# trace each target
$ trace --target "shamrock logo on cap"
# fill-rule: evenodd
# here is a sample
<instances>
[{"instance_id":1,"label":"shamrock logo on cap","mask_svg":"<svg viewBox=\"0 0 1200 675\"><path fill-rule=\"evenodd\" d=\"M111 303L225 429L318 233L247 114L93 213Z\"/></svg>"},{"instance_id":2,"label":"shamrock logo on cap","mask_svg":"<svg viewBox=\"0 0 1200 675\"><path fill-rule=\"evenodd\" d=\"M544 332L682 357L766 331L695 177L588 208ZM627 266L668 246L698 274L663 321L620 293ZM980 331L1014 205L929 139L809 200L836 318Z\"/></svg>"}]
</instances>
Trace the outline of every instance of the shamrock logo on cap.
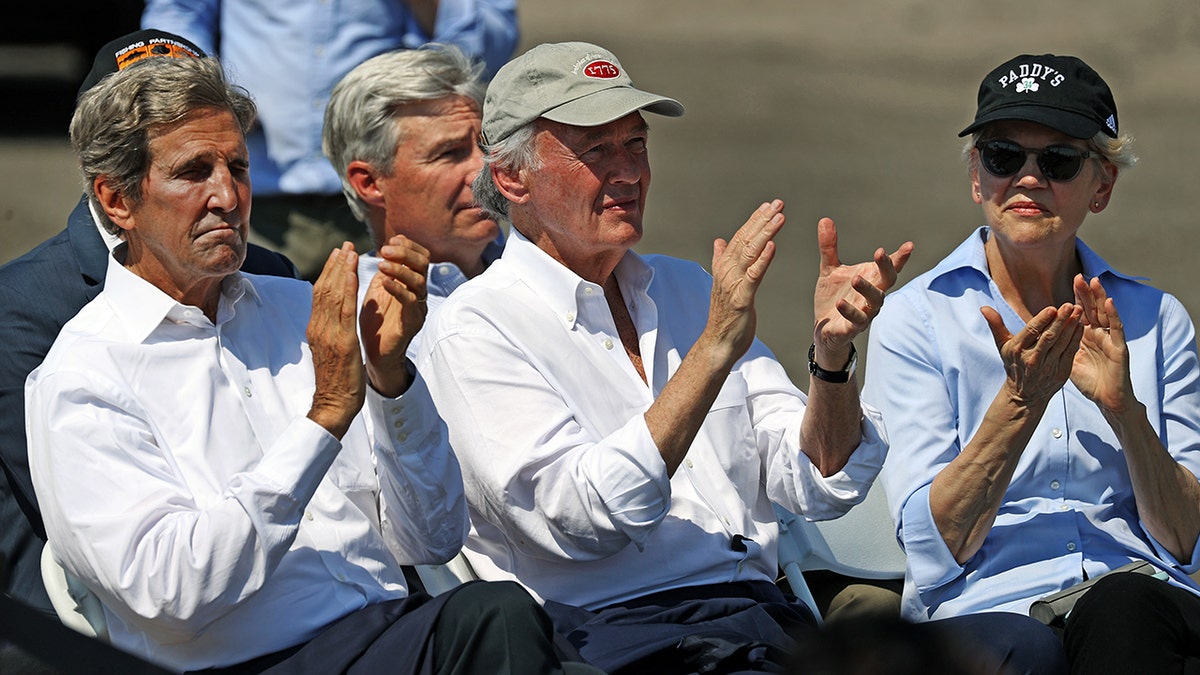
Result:
<instances>
[{"instance_id":1,"label":"shamrock logo on cap","mask_svg":"<svg viewBox=\"0 0 1200 675\"><path fill-rule=\"evenodd\" d=\"M1040 85L1031 77L1026 77L1016 84L1015 90L1017 93L1036 92L1039 88Z\"/></svg>"}]
</instances>

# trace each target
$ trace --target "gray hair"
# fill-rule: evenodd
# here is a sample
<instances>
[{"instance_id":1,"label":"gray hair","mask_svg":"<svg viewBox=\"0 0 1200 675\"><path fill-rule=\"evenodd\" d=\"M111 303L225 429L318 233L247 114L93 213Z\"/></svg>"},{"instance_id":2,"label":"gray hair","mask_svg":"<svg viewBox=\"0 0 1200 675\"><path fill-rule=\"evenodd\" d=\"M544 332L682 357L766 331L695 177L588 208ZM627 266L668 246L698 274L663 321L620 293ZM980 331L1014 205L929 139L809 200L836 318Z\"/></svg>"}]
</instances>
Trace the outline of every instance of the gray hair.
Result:
<instances>
[{"instance_id":1,"label":"gray hair","mask_svg":"<svg viewBox=\"0 0 1200 675\"><path fill-rule=\"evenodd\" d=\"M150 169L151 159L149 146L151 134L186 121L198 110L215 108L230 111L244 135L256 119L257 108L246 90L228 81L218 60L211 58L153 58L143 60L104 78L80 97L70 124L70 139L79 163L85 193L95 206L105 228L112 233L121 232L100 207L94 186L97 177L104 176L115 190L134 202L140 201L142 184Z\"/></svg>"},{"instance_id":2,"label":"gray hair","mask_svg":"<svg viewBox=\"0 0 1200 675\"><path fill-rule=\"evenodd\" d=\"M1103 132L1099 132L1088 141L1089 150L1100 155L1118 169L1118 174L1122 171L1132 168L1138 162L1138 158L1132 150L1133 138L1128 132L1122 132L1115 138L1109 136ZM964 143L962 153L964 161L970 166L971 152L978 141L985 138L988 127L986 126L973 133Z\"/></svg>"},{"instance_id":3,"label":"gray hair","mask_svg":"<svg viewBox=\"0 0 1200 675\"><path fill-rule=\"evenodd\" d=\"M390 176L403 129L401 121L404 106L454 95L470 99L482 110L484 87L479 78L484 64L474 62L460 49L452 45L431 44L415 50L403 49L375 56L352 69L334 88L325 112L321 148L339 175L350 209L359 220L366 222L367 206L350 185L347 174L349 164L356 160L368 163L386 176Z\"/></svg>"},{"instance_id":4,"label":"gray hair","mask_svg":"<svg viewBox=\"0 0 1200 675\"><path fill-rule=\"evenodd\" d=\"M492 176L492 167L505 170L538 170L542 166L534 148L534 140L537 129L537 119L520 127L503 139L484 147L484 166L471 184L476 203L494 219L509 219L509 201L498 189Z\"/></svg>"}]
</instances>

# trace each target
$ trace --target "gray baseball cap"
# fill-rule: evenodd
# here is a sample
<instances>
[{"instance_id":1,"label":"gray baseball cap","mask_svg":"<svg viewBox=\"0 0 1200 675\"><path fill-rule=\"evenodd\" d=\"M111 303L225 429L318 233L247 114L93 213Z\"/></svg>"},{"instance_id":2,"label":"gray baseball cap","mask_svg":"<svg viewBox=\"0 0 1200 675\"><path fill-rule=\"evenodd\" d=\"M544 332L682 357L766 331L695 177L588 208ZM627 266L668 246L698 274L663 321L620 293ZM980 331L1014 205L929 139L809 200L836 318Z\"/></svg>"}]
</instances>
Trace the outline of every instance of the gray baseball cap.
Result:
<instances>
[{"instance_id":1,"label":"gray baseball cap","mask_svg":"<svg viewBox=\"0 0 1200 675\"><path fill-rule=\"evenodd\" d=\"M684 114L684 107L676 100L636 89L629 76L612 53L595 45L583 42L542 43L505 64L488 86L484 104L482 128L485 142L494 143L502 140L523 126L539 118L576 126L591 127L606 124L639 109L675 118Z\"/></svg>"}]
</instances>

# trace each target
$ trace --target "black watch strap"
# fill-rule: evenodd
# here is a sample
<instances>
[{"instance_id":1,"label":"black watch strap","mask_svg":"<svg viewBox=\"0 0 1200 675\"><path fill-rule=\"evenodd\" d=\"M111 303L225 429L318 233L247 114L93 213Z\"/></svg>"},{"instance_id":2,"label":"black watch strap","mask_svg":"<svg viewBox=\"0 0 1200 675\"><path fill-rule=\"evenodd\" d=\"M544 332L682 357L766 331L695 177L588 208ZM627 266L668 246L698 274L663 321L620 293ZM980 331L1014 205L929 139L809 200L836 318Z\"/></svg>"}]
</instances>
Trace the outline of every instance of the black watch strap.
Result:
<instances>
[{"instance_id":1,"label":"black watch strap","mask_svg":"<svg viewBox=\"0 0 1200 675\"><path fill-rule=\"evenodd\" d=\"M815 361L815 344L811 345L808 354L808 366L810 374L818 379L831 383L847 383L854 372L857 358L856 350L853 343L850 344L850 356L845 366L839 371L831 371L821 368Z\"/></svg>"}]
</instances>

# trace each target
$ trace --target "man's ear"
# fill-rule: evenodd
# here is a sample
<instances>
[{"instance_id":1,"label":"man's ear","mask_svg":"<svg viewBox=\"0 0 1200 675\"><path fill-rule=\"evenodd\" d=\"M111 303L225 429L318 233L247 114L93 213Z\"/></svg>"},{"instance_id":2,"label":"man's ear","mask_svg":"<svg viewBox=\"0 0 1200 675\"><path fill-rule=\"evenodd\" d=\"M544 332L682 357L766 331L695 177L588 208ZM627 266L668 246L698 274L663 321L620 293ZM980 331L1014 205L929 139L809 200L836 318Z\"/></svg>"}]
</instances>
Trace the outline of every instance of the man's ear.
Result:
<instances>
[{"instance_id":1,"label":"man's ear","mask_svg":"<svg viewBox=\"0 0 1200 675\"><path fill-rule=\"evenodd\" d=\"M509 167L497 167L493 165L487 168L491 169L493 181L499 192L511 202L521 204L529 200L529 190L525 183L525 174L523 170L519 170Z\"/></svg>"},{"instance_id":2,"label":"man's ear","mask_svg":"<svg viewBox=\"0 0 1200 675\"><path fill-rule=\"evenodd\" d=\"M112 184L106 176L97 176L93 183L93 188L100 207L114 224L123 230L132 230L134 226L132 207L132 201Z\"/></svg>"},{"instance_id":3,"label":"man's ear","mask_svg":"<svg viewBox=\"0 0 1200 675\"><path fill-rule=\"evenodd\" d=\"M385 204L384 196L373 166L363 160L353 160L347 167L347 180L361 200L373 207L383 208Z\"/></svg>"}]
</instances>

